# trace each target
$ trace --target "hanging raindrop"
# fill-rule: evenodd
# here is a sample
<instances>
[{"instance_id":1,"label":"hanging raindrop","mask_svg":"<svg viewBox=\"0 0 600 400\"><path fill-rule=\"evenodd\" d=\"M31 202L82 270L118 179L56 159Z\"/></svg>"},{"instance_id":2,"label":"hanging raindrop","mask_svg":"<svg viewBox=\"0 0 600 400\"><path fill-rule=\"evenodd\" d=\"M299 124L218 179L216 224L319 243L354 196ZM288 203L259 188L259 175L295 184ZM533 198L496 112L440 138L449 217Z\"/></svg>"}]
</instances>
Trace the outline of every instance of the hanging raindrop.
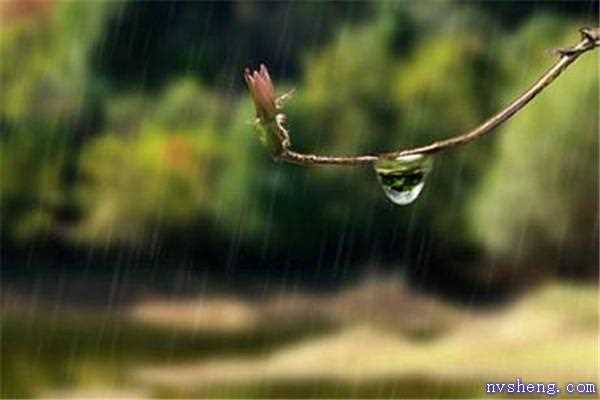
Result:
<instances>
[{"instance_id":1,"label":"hanging raindrop","mask_svg":"<svg viewBox=\"0 0 600 400\"><path fill-rule=\"evenodd\" d=\"M390 201L399 205L406 205L410 204L416 200L422 191L425 182L425 178L432 168L432 158L423 154L415 154L388 159L382 158L374 163L374 168L384 192Z\"/></svg>"}]
</instances>

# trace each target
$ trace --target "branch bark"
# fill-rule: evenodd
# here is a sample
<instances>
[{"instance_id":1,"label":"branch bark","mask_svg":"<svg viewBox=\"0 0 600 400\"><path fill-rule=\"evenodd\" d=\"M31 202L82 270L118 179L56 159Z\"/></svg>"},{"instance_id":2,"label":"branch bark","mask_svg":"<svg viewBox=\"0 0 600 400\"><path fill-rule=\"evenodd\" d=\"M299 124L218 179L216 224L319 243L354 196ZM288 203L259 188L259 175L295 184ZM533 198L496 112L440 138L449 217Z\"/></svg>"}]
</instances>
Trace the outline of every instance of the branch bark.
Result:
<instances>
[{"instance_id":1,"label":"branch bark","mask_svg":"<svg viewBox=\"0 0 600 400\"><path fill-rule=\"evenodd\" d=\"M256 127L262 134L262 139L268 146L274 159L301 165L328 165L359 166L373 163L381 158L390 158L418 154L430 154L447 150L470 142L487 134L519 112L568 68L578 58L586 52L600 46L600 27L580 29L581 40L573 46L565 49L557 50L559 58L531 87L501 110L475 128L447 139L435 142L422 146L384 153L347 156L331 156L301 153L291 150L291 141L288 131L285 126L287 118L283 111L284 101L288 99L288 94L276 98L273 85L266 67L262 64L258 71L245 70L244 76L255 105L257 114L255 123Z\"/></svg>"}]
</instances>

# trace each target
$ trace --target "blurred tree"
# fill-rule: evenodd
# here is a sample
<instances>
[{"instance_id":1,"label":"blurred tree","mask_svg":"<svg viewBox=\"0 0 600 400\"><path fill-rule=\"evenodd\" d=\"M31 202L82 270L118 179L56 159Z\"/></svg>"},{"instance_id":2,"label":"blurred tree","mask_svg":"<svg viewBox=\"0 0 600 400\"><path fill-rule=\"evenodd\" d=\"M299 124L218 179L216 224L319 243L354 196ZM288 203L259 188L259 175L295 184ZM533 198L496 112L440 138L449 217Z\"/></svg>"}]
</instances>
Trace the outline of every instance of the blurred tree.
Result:
<instances>
[{"instance_id":1,"label":"blurred tree","mask_svg":"<svg viewBox=\"0 0 600 400\"><path fill-rule=\"evenodd\" d=\"M110 8L100 2L89 3L79 2L56 2L49 11L41 14L37 13L30 16L11 20L5 23L0 31L0 40L3 62L0 69L3 89L0 93L0 116L5 123L15 124L33 120L50 121L66 121L76 118L82 111L82 104L89 80L90 71L88 58L102 32L103 22Z\"/></svg>"},{"instance_id":2,"label":"blurred tree","mask_svg":"<svg viewBox=\"0 0 600 400\"><path fill-rule=\"evenodd\" d=\"M67 192L74 182L73 170L76 164L77 152L73 147L90 128L90 118L97 112L95 97L90 95L92 91L88 58L102 31L103 21L110 7L104 3L56 2L44 5L41 13L35 5L17 7L19 15L6 21L0 30L0 79L2 83L0 94L0 125L2 132L0 151L2 158L1 184L3 225L2 230L10 238L29 239L50 233L50 229L70 205ZM8 2L4 7L13 10Z\"/></svg>"},{"instance_id":3,"label":"blurred tree","mask_svg":"<svg viewBox=\"0 0 600 400\"><path fill-rule=\"evenodd\" d=\"M37 13L27 1L0 30L0 76L3 86L0 96L1 209L3 237L26 244L46 235L88 246L153 246L169 242L171 253L191 258L196 248L214 252L217 267L262 269L273 275L312 275L321 282L345 275L348 269L367 262L409 266L420 278L452 284L448 274L458 274L456 265L466 258L472 264L477 251L485 247L490 254L507 256L521 226L540 226L538 235L526 235L521 254L535 255L537 245L569 248L569 254L590 254L580 232L598 233L588 223L597 208L576 205L594 201L582 188L564 192L547 175L552 169L542 167L535 196L555 199L536 215L519 210L513 223L506 211L511 199L496 197L511 159L534 161L535 146L518 143L526 137L515 132L503 136L500 150L495 149L493 136L465 149L437 158L423 195L415 205L402 209L391 206L380 192L371 170L312 169L274 166L252 133L252 109L247 99L237 97L243 67L262 60L272 67L276 81L292 78L299 91L288 107L294 144L299 150L352 154L426 143L474 126L530 82L522 64L545 63L543 53L560 43L571 18L546 19L514 36L508 34L542 9L563 14L565 2L484 4L447 0L432 5L420 2L156 2L51 2ZM510 126L539 132L564 128L564 140L585 139L572 145L578 161L566 161L557 145L548 145L548 161L575 177L594 162L594 138L567 133L577 130L591 132L598 127L572 123L575 101L553 96L553 100L541 98L537 107L550 103L544 111L529 110ZM592 72L583 77L574 69L549 93L572 93L572 99L594 95L584 91L598 81ZM585 13L577 2L575 16ZM537 171L540 167L524 164L523 168ZM488 209L499 202L503 205L493 212Z\"/></svg>"},{"instance_id":4,"label":"blurred tree","mask_svg":"<svg viewBox=\"0 0 600 400\"><path fill-rule=\"evenodd\" d=\"M140 107L135 94L116 102L123 108L108 113L107 127L128 130L111 132L86 144L81 159L82 173L80 187L80 196L83 218L73 233L75 237L91 244L114 240L126 243L147 243L161 232L177 228L183 230L214 212L216 199L214 193L222 175L220 167L224 161L227 145L215 128L223 111L219 98L203 91L200 85L192 79L184 79L169 86L161 96L153 102L147 101ZM122 115L142 107L142 113ZM138 121L124 123L123 118Z\"/></svg>"},{"instance_id":5,"label":"blurred tree","mask_svg":"<svg viewBox=\"0 0 600 400\"><path fill-rule=\"evenodd\" d=\"M469 212L473 229L491 256L506 260L514 268L522 266L534 271L559 271L572 275L597 274L598 244L598 87L597 60L590 56L580 60L555 86L529 106L527 110L502 129L499 135L498 156L492 163L477 193L470 202ZM516 90L539 73L539 68L528 68L523 75L523 65L543 65L548 57L543 50L568 41L576 27L561 19L539 16L513 36L507 38L500 60L512 83L503 89L503 94ZM508 52L527 56L509 57Z\"/></svg>"}]
</instances>

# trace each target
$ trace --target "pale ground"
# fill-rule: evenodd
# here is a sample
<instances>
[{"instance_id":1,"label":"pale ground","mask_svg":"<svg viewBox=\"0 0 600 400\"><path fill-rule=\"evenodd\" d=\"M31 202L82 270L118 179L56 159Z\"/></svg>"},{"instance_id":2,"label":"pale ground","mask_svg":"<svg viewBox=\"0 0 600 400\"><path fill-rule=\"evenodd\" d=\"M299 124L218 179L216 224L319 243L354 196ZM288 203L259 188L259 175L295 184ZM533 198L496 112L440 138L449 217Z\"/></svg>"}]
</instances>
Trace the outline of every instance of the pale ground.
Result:
<instances>
[{"instance_id":1,"label":"pale ground","mask_svg":"<svg viewBox=\"0 0 600 400\"><path fill-rule=\"evenodd\" d=\"M196 301L181 303L151 302L139 305L132 310L132 316L148 323L187 325L191 329L208 328L247 330L254 329L257 324L272 324L274 328L290 319L303 320L330 319L340 323L339 330L274 349L270 354L250 358L230 358L168 366L144 365L132 371L131 378L139 384L171 389L176 393L207 393L218 387L253 387L268 382L319 381L338 382L342 385L359 385L384 379L418 377L433 381L461 381L478 383L481 388L487 381L513 381L517 376L530 381L563 382L598 381L598 304L596 287L551 285L535 290L514 303L499 310L477 311L450 306L428 297L414 293L398 283L372 282L359 288L334 296L322 298L304 296L271 300L268 304L250 304L235 300ZM210 313L203 311L212 306L216 307Z\"/></svg>"},{"instance_id":2,"label":"pale ground","mask_svg":"<svg viewBox=\"0 0 600 400\"><path fill-rule=\"evenodd\" d=\"M229 397L435 397L472 398L482 394L485 383L491 381L514 381L517 376L529 382L598 382L598 287L594 285L551 283L529 289L522 296L507 304L485 308L452 304L439 298L412 290L397 278L384 277L368 280L353 288L326 295L295 293L256 299L221 296L168 299L149 297L117 311L120 319L132 325L124 333L140 343L137 350L157 346L155 337L170 340L184 334L196 338L189 357L180 358L135 358L135 351L129 360L115 366L94 357L70 360L75 365L73 386L62 388L41 387L35 391L43 397L68 398ZM249 338L249 346L260 346L257 352L239 352L240 343ZM149 328L162 331L161 336L143 336ZM129 355L130 350L125 343L115 354ZM94 331L75 331L74 335L95 335ZM207 338L208 351L197 347ZM223 342L213 349L214 338L223 338ZM16 308L16 300L3 309ZM103 314L93 314L97 320Z\"/></svg>"}]
</instances>

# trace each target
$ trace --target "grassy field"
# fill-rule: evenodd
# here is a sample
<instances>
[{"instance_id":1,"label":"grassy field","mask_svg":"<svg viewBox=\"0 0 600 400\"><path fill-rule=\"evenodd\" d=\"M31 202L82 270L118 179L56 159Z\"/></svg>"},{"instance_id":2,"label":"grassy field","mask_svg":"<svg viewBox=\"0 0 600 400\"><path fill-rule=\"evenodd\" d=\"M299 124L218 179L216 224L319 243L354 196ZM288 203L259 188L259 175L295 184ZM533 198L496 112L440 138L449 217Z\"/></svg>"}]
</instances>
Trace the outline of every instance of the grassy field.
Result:
<instances>
[{"instance_id":1,"label":"grassy field","mask_svg":"<svg viewBox=\"0 0 600 400\"><path fill-rule=\"evenodd\" d=\"M485 382L514 380L566 382L595 381L598 371L598 317L597 286L552 284L532 290L510 304L482 309L448 304L438 299L414 292L398 282L377 281L326 296L304 294L284 295L254 300L231 297L174 299L151 298L113 311L91 310L51 311L39 306L28 310L5 301L2 320L2 397L9 397L164 397L396 397L453 398L476 397L483 394Z\"/></svg>"}]
</instances>

